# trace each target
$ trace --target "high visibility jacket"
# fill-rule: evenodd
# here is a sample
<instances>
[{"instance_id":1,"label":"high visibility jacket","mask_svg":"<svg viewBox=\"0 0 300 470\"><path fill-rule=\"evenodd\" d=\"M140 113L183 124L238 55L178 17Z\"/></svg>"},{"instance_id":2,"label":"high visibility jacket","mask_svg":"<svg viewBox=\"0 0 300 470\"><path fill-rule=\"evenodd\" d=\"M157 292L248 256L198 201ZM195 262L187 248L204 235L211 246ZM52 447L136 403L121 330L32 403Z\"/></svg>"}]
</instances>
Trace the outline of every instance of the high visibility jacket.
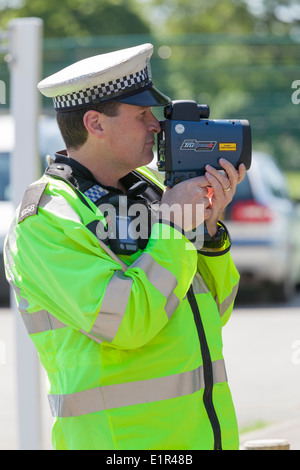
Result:
<instances>
[{"instance_id":1,"label":"high visibility jacket","mask_svg":"<svg viewBox=\"0 0 300 470\"><path fill-rule=\"evenodd\" d=\"M146 249L131 255L119 255L128 268L122 271L121 264L102 249L97 238L86 226L94 220L102 220L103 216L97 207L86 198L86 205L67 182L44 175L39 181L30 186L31 190L43 188L38 201L34 200L21 212L17 211L9 233L6 238L4 254L7 278L13 287L20 312L49 379L49 400L54 420L52 440L54 449L102 449L109 450L164 449L168 450L227 449L238 449L238 433L235 413L228 384L222 350L222 327L230 317L238 285L239 277L228 250L228 240L216 257L199 254L192 243L178 230L162 222L154 223ZM149 170L142 168L138 172L159 186L158 182Z\"/></svg>"}]
</instances>

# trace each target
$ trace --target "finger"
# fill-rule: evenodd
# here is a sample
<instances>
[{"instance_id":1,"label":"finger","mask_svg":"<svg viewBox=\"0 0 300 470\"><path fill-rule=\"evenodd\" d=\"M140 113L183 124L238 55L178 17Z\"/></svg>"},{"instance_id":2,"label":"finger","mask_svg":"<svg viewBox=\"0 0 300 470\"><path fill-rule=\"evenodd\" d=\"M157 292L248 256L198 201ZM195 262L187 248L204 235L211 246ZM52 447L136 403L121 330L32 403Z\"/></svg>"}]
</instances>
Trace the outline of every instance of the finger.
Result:
<instances>
[{"instance_id":1,"label":"finger","mask_svg":"<svg viewBox=\"0 0 300 470\"><path fill-rule=\"evenodd\" d=\"M209 189L209 182L206 178L205 176L198 176L200 177L195 177L185 181L186 182L180 183L179 184L187 183L187 188L188 188L196 190L196 195L197 193L199 197L207 197Z\"/></svg>"},{"instance_id":2,"label":"finger","mask_svg":"<svg viewBox=\"0 0 300 470\"><path fill-rule=\"evenodd\" d=\"M216 177L210 173L207 173L206 176L210 183L213 190L214 196L219 197L223 196L224 194L224 188L226 188L231 185L230 184L227 178L224 180L228 182L223 183Z\"/></svg>"},{"instance_id":3,"label":"finger","mask_svg":"<svg viewBox=\"0 0 300 470\"><path fill-rule=\"evenodd\" d=\"M239 174L235 167L228 161L223 158L222 157L219 161L220 165L223 167L227 174L229 179L232 186L236 186L237 183L238 185Z\"/></svg>"},{"instance_id":4,"label":"finger","mask_svg":"<svg viewBox=\"0 0 300 470\"><path fill-rule=\"evenodd\" d=\"M212 175L221 185L223 189L224 190L225 190L232 185L235 184L234 179L233 177L232 182L231 181L229 175L223 173L225 172L221 171L220 171L214 168L209 165L206 165L206 168L208 172L208 174ZM207 178L207 173L206 176Z\"/></svg>"},{"instance_id":5,"label":"finger","mask_svg":"<svg viewBox=\"0 0 300 470\"><path fill-rule=\"evenodd\" d=\"M243 180L246 174L246 168L244 164L243 163L239 165L238 172L238 184Z\"/></svg>"}]
</instances>

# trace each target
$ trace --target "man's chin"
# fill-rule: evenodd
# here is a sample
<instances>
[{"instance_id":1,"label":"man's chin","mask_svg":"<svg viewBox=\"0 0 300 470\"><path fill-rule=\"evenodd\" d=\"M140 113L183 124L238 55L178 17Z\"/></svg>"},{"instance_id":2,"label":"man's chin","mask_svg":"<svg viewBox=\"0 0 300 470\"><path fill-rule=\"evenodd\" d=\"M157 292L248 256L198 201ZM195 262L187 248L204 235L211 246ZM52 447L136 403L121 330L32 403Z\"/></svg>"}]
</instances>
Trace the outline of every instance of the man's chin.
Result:
<instances>
[{"instance_id":1,"label":"man's chin","mask_svg":"<svg viewBox=\"0 0 300 470\"><path fill-rule=\"evenodd\" d=\"M152 149L151 152L143 153L142 158L139 159L139 162L138 167L147 166L153 162L154 165L154 155Z\"/></svg>"},{"instance_id":2,"label":"man's chin","mask_svg":"<svg viewBox=\"0 0 300 470\"><path fill-rule=\"evenodd\" d=\"M154 157L153 151L151 151L151 155L150 153L148 159L145 158L145 162L144 165L148 165L151 164L152 161L153 163Z\"/></svg>"}]
</instances>

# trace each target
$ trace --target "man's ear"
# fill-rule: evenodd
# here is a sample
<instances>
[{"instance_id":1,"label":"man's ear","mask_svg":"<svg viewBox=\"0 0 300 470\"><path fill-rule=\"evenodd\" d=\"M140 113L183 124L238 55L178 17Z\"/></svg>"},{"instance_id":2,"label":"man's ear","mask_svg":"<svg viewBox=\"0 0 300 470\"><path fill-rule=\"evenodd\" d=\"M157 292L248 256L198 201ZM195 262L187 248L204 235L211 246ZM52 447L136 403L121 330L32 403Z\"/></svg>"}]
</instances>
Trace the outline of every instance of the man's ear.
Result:
<instances>
[{"instance_id":1,"label":"man's ear","mask_svg":"<svg viewBox=\"0 0 300 470\"><path fill-rule=\"evenodd\" d=\"M97 111L93 110L90 110L85 113L83 117L83 121L84 125L89 133L99 138L102 138L103 134L103 127L102 123L103 119L103 115Z\"/></svg>"}]
</instances>

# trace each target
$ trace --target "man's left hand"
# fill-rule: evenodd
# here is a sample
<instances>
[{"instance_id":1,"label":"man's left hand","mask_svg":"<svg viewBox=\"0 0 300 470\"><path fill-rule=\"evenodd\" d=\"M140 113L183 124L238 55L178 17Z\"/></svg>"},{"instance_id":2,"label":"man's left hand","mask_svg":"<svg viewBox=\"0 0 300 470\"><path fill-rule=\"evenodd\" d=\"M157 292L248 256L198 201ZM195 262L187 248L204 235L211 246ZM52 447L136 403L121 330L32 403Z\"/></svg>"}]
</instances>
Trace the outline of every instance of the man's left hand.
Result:
<instances>
[{"instance_id":1,"label":"man's left hand","mask_svg":"<svg viewBox=\"0 0 300 470\"><path fill-rule=\"evenodd\" d=\"M231 201L235 193L237 184L238 184L244 179L246 172L246 168L244 164L240 164L238 170L229 162L222 158L219 163L224 168L225 172L216 169L206 164L206 173L205 175L211 186L211 190L208 196L210 201L210 206L212 210L211 216L206 221L207 230L211 236L214 236L217 230L217 222L225 208Z\"/></svg>"}]
</instances>

